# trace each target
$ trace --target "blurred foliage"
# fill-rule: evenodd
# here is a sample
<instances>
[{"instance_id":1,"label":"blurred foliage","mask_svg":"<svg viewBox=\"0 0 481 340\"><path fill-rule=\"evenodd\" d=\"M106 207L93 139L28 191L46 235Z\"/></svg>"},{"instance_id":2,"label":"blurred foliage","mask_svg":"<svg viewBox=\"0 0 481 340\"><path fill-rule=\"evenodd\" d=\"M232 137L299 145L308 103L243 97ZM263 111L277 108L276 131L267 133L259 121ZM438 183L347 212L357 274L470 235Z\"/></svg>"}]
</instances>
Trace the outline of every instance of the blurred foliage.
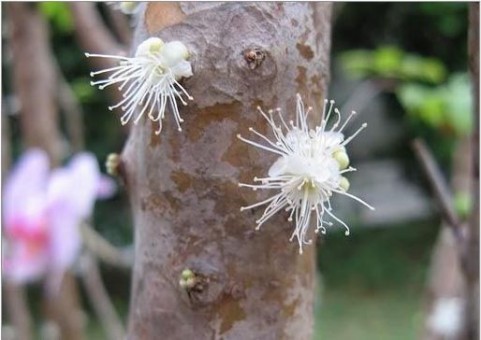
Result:
<instances>
[{"instance_id":1,"label":"blurred foliage","mask_svg":"<svg viewBox=\"0 0 481 340\"><path fill-rule=\"evenodd\" d=\"M333 32L332 48L334 55L348 50L363 49L373 50L383 45L399 46L402 50L424 56L434 56L446 66L449 72L466 70L467 60L466 54L467 46L468 4L464 2L401 3L371 2L369 3L335 3L336 13Z\"/></svg>"},{"instance_id":2,"label":"blurred foliage","mask_svg":"<svg viewBox=\"0 0 481 340\"><path fill-rule=\"evenodd\" d=\"M471 92L469 78L467 74L467 4L458 3L376 4L369 3L343 7L336 21L336 29L341 39L333 39L333 50L340 56L339 60L346 73L356 79L380 79L389 80L398 105L403 109L409 129L406 138L406 143L414 137L419 136L425 139L431 147L442 166L446 167L450 164L455 146L459 138L470 133L473 125ZM349 49L346 45L346 41L352 42ZM367 12L377 13L375 17ZM373 27L377 25L382 31ZM362 49L354 48L361 45ZM398 110L393 106L393 112Z\"/></svg>"},{"instance_id":3,"label":"blurred foliage","mask_svg":"<svg viewBox=\"0 0 481 340\"><path fill-rule=\"evenodd\" d=\"M396 89L396 93L402 105L405 109L408 115L415 119L418 119L445 135L465 136L471 132L473 125L472 106L471 89L468 75L465 73L457 73L450 76L446 84L435 87L430 87L410 82L402 85Z\"/></svg>"},{"instance_id":4,"label":"blurred foliage","mask_svg":"<svg viewBox=\"0 0 481 340\"><path fill-rule=\"evenodd\" d=\"M51 23L53 28L59 33L71 33L74 28L72 19L72 15L68 7L68 3L64 2L39 2L38 7L40 11Z\"/></svg>"},{"instance_id":5,"label":"blurred foliage","mask_svg":"<svg viewBox=\"0 0 481 340\"><path fill-rule=\"evenodd\" d=\"M395 80L395 92L400 103L411 118L419 120L429 128L435 129L447 136L455 135L459 137L470 133L472 128L472 104L470 82L467 73L452 73L444 84L440 84L446 77L446 69L440 61L434 58L425 58L420 56L409 54L396 47L390 46L383 46L373 51L361 50L348 51L343 53L340 60L346 72L351 75L358 78L367 78L371 77L391 79ZM436 84L438 86L430 86L424 83Z\"/></svg>"},{"instance_id":6,"label":"blurred foliage","mask_svg":"<svg viewBox=\"0 0 481 340\"><path fill-rule=\"evenodd\" d=\"M409 54L397 47L393 46L383 46L373 51L365 50L353 50L345 52L341 55L341 61L346 71L355 77L362 78L373 76L377 77L394 78L402 81L407 80L413 80L431 83L438 84L444 80L446 76L446 70L443 64L439 60L432 58L426 58L413 54Z\"/></svg>"},{"instance_id":7,"label":"blurred foliage","mask_svg":"<svg viewBox=\"0 0 481 340\"><path fill-rule=\"evenodd\" d=\"M457 213L460 217L464 219L469 217L473 205L472 198L470 194L471 193L461 192L456 192L454 196L454 206Z\"/></svg>"}]
</instances>

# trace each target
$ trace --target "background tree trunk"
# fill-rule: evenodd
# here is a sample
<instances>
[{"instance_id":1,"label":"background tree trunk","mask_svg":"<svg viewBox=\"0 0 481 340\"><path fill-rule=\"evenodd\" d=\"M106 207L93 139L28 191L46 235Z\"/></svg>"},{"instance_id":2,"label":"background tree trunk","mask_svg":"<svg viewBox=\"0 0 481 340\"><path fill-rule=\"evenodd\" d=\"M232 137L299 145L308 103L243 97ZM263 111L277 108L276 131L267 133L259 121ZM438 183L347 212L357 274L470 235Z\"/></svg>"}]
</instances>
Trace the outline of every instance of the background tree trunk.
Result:
<instances>
[{"instance_id":1,"label":"background tree trunk","mask_svg":"<svg viewBox=\"0 0 481 340\"><path fill-rule=\"evenodd\" d=\"M17 3L6 4L12 32L11 43L13 62L14 88L21 104L21 123L22 135L26 147L36 147L44 149L49 155L52 166L58 166L65 155L65 147L58 123L57 88L57 81L58 77L54 60L49 44L49 34L47 25L32 3ZM75 279L70 273L66 272L63 279L60 291L56 296L46 297L45 302L46 315L58 325L61 338L74 340L83 339L83 313L79 305L78 289Z\"/></svg>"},{"instance_id":2,"label":"background tree trunk","mask_svg":"<svg viewBox=\"0 0 481 340\"><path fill-rule=\"evenodd\" d=\"M462 224L465 241L462 245L457 242L445 222L441 228L441 232L434 249L429 280L427 310L423 338L427 340L446 339L479 339L479 4L470 4L468 41L469 51L469 60L473 91L473 101L474 129L473 133L460 139L453 158L453 174L452 185L455 193L471 196L472 200L472 215ZM441 299L450 299L455 298L462 302L462 323L458 331L450 336L438 332L430 326L430 317L436 312L435 303ZM461 263L460 254L467 254L464 269Z\"/></svg>"},{"instance_id":3,"label":"background tree trunk","mask_svg":"<svg viewBox=\"0 0 481 340\"><path fill-rule=\"evenodd\" d=\"M240 213L239 208L265 197L265 193L238 188L237 182L250 182L254 176L266 173L274 158L247 146L235 137L239 132L246 136L250 125L267 132L267 124L255 110L258 105L266 109L281 107L290 119L294 117L295 93L300 93L307 104L313 106L319 122L328 79L331 25L330 21L331 5L327 3L152 3L147 6L137 28L134 47L149 36L158 36L167 41L180 40L190 49L194 75L183 83L195 100L182 110L184 121L182 132L178 132L169 111L161 135L155 136L156 127L147 119L133 127L122 156L135 225L135 259L129 321L129 339L153 339L168 335L168 339L310 339L312 335L315 267L315 246L306 247L304 254L299 256L297 243L288 243L292 228L285 215L273 218L258 233L254 230L256 218L260 217L261 210ZM181 273L187 267L196 274L198 285L188 293L178 285ZM245 56L250 51L258 51L258 64Z\"/></svg>"},{"instance_id":4,"label":"background tree trunk","mask_svg":"<svg viewBox=\"0 0 481 340\"><path fill-rule=\"evenodd\" d=\"M468 37L469 49L469 61L472 83L474 126L474 132L472 138L473 148L472 153L473 161L471 171L473 182L471 194L473 202L473 209L469 223L469 240L467 245L469 262L468 265L468 312L470 317L468 330L470 339L479 339L479 298L479 216L479 140L479 72L479 3L471 3L469 11L469 33Z\"/></svg>"}]
</instances>

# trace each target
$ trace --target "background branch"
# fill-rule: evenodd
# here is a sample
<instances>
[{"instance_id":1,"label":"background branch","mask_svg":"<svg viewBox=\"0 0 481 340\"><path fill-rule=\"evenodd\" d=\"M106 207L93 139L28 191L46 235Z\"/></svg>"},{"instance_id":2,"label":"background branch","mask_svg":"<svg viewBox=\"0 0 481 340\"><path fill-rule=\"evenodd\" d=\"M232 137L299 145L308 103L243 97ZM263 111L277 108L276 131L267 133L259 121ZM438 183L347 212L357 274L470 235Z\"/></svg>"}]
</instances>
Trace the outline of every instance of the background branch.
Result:
<instances>
[{"instance_id":1,"label":"background branch","mask_svg":"<svg viewBox=\"0 0 481 340\"><path fill-rule=\"evenodd\" d=\"M122 251L112 245L106 240L95 230L90 226L86 224L82 224L81 229L82 235L84 243L88 250L98 258L104 262L110 265L124 269L131 269L133 261L133 255L128 251Z\"/></svg>"},{"instance_id":2,"label":"background branch","mask_svg":"<svg viewBox=\"0 0 481 340\"><path fill-rule=\"evenodd\" d=\"M441 212L452 229L457 241L460 245L464 245L464 239L461 227L460 219L455 210L452 201L451 195L447 184L441 173L431 152L423 140L417 138L412 142L412 146L417 157L422 166L423 169L436 197L440 204Z\"/></svg>"},{"instance_id":3,"label":"background branch","mask_svg":"<svg viewBox=\"0 0 481 340\"><path fill-rule=\"evenodd\" d=\"M76 97L69 84L65 78L57 61L56 65L57 81L58 88L57 97L58 103L64 114L68 136L71 145L72 153L78 152L84 148L84 141L83 114L81 106Z\"/></svg>"},{"instance_id":4,"label":"background branch","mask_svg":"<svg viewBox=\"0 0 481 340\"><path fill-rule=\"evenodd\" d=\"M124 331L121 320L120 320L110 299L103 283L97 262L93 256L88 253L84 253L80 259L82 272L81 276L89 299L107 335L109 340L117 340L125 338Z\"/></svg>"},{"instance_id":5,"label":"background branch","mask_svg":"<svg viewBox=\"0 0 481 340\"><path fill-rule=\"evenodd\" d=\"M105 3L103 3L105 10L106 8L107 17L108 21L121 43L125 46L129 46L131 42L132 34L132 30L130 22L129 17L124 14L120 11Z\"/></svg>"},{"instance_id":6,"label":"background branch","mask_svg":"<svg viewBox=\"0 0 481 340\"><path fill-rule=\"evenodd\" d=\"M92 2L69 2L74 22L76 38L79 45L85 52L112 55L127 55L126 47L120 44L115 38L104 23L96 7L96 3ZM116 66L116 62L108 58L88 58L88 62L96 69L104 69ZM107 87L106 90L110 97L112 103L118 103L123 99L122 94L118 91L116 87ZM118 115L122 114L121 108L117 108L113 110Z\"/></svg>"}]
</instances>

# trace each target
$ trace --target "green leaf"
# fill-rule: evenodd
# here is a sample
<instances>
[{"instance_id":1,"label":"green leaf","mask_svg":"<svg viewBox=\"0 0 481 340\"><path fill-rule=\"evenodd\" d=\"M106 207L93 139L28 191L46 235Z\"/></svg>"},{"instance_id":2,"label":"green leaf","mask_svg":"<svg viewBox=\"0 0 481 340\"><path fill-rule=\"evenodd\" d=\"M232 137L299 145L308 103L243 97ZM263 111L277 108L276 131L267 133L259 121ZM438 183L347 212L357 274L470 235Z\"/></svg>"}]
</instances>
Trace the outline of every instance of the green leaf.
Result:
<instances>
[{"instance_id":1,"label":"green leaf","mask_svg":"<svg viewBox=\"0 0 481 340\"><path fill-rule=\"evenodd\" d=\"M345 71L352 76L357 77L364 77L368 75L372 70L372 52L364 50L354 50L343 53L340 58L342 65Z\"/></svg>"},{"instance_id":2,"label":"green leaf","mask_svg":"<svg viewBox=\"0 0 481 340\"><path fill-rule=\"evenodd\" d=\"M400 69L403 56L403 51L396 47L389 46L385 47L382 47L375 51L374 56L374 68L375 72L381 75L389 77L397 74L399 69Z\"/></svg>"}]
</instances>

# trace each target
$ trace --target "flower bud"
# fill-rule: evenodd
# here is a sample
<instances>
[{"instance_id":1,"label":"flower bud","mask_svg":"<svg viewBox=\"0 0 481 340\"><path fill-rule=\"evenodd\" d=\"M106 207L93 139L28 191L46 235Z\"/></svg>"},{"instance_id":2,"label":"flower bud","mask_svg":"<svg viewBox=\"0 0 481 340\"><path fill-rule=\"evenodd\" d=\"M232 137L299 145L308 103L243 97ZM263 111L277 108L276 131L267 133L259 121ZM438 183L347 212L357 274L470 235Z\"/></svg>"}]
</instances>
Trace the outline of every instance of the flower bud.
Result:
<instances>
[{"instance_id":1,"label":"flower bud","mask_svg":"<svg viewBox=\"0 0 481 340\"><path fill-rule=\"evenodd\" d=\"M115 153L110 153L107 157L106 163L105 164L107 173L112 176L117 176L118 174L118 168L121 162L121 159L119 154Z\"/></svg>"},{"instance_id":2,"label":"flower bud","mask_svg":"<svg viewBox=\"0 0 481 340\"><path fill-rule=\"evenodd\" d=\"M138 5L138 3L134 1L128 1L126 2L122 1L119 6L121 11L125 14L130 14L134 13Z\"/></svg>"},{"instance_id":3,"label":"flower bud","mask_svg":"<svg viewBox=\"0 0 481 340\"><path fill-rule=\"evenodd\" d=\"M196 285L196 281L194 277L191 277L186 280L185 281L185 288L192 289Z\"/></svg>"},{"instance_id":4,"label":"flower bud","mask_svg":"<svg viewBox=\"0 0 481 340\"><path fill-rule=\"evenodd\" d=\"M173 41L165 44L163 49L162 54L165 59L166 66L172 66L189 57L189 53L187 48L182 42L178 41Z\"/></svg>"},{"instance_id":5,"label":"flower bud","mask_svg":"<svg viewBox=\"0 0 481 340\"><path fill-rule=\"evenodd\" d=\"M333 158L338 162L340 170L347 168L349 164L349 158L346 152L341 150L339 150L333 153Z\"/></svg>"},{"instance_id":6,"label":"flower bud","mask_svg":"<svg viewBox=\"0 0 481 340\"><path fill-rule=\"evenodd\" d=\"M162 39L155 37L151 37L142 42L137 48L135 56L137 57L142 56L147 56L150 54L154 54L158 53L163 49L165 45Z\"/></svg>"},{"instance_id":7,"label":"flower bud","mask_svg":"<svg viewBox=\"0 0 481 340\"><path fill-rule=\"evenodd\" d=\"M183 270L181 275L182 277L182 279L186 280L190 278L193 278L194 277L194 273L192 272L193 271L187 268Z\"/></svg>"},{"instance_id":8,"label":"flower bud","mask_svg":"<svg viewBox=\"0 0 481 340\"><path fill-rule=\"evenodd\" d=\"M350 184L350 183L346 177L342 176L341 177L339 185L342 190L346 192L349 190Z\"/></svg>"}]
</instances>

